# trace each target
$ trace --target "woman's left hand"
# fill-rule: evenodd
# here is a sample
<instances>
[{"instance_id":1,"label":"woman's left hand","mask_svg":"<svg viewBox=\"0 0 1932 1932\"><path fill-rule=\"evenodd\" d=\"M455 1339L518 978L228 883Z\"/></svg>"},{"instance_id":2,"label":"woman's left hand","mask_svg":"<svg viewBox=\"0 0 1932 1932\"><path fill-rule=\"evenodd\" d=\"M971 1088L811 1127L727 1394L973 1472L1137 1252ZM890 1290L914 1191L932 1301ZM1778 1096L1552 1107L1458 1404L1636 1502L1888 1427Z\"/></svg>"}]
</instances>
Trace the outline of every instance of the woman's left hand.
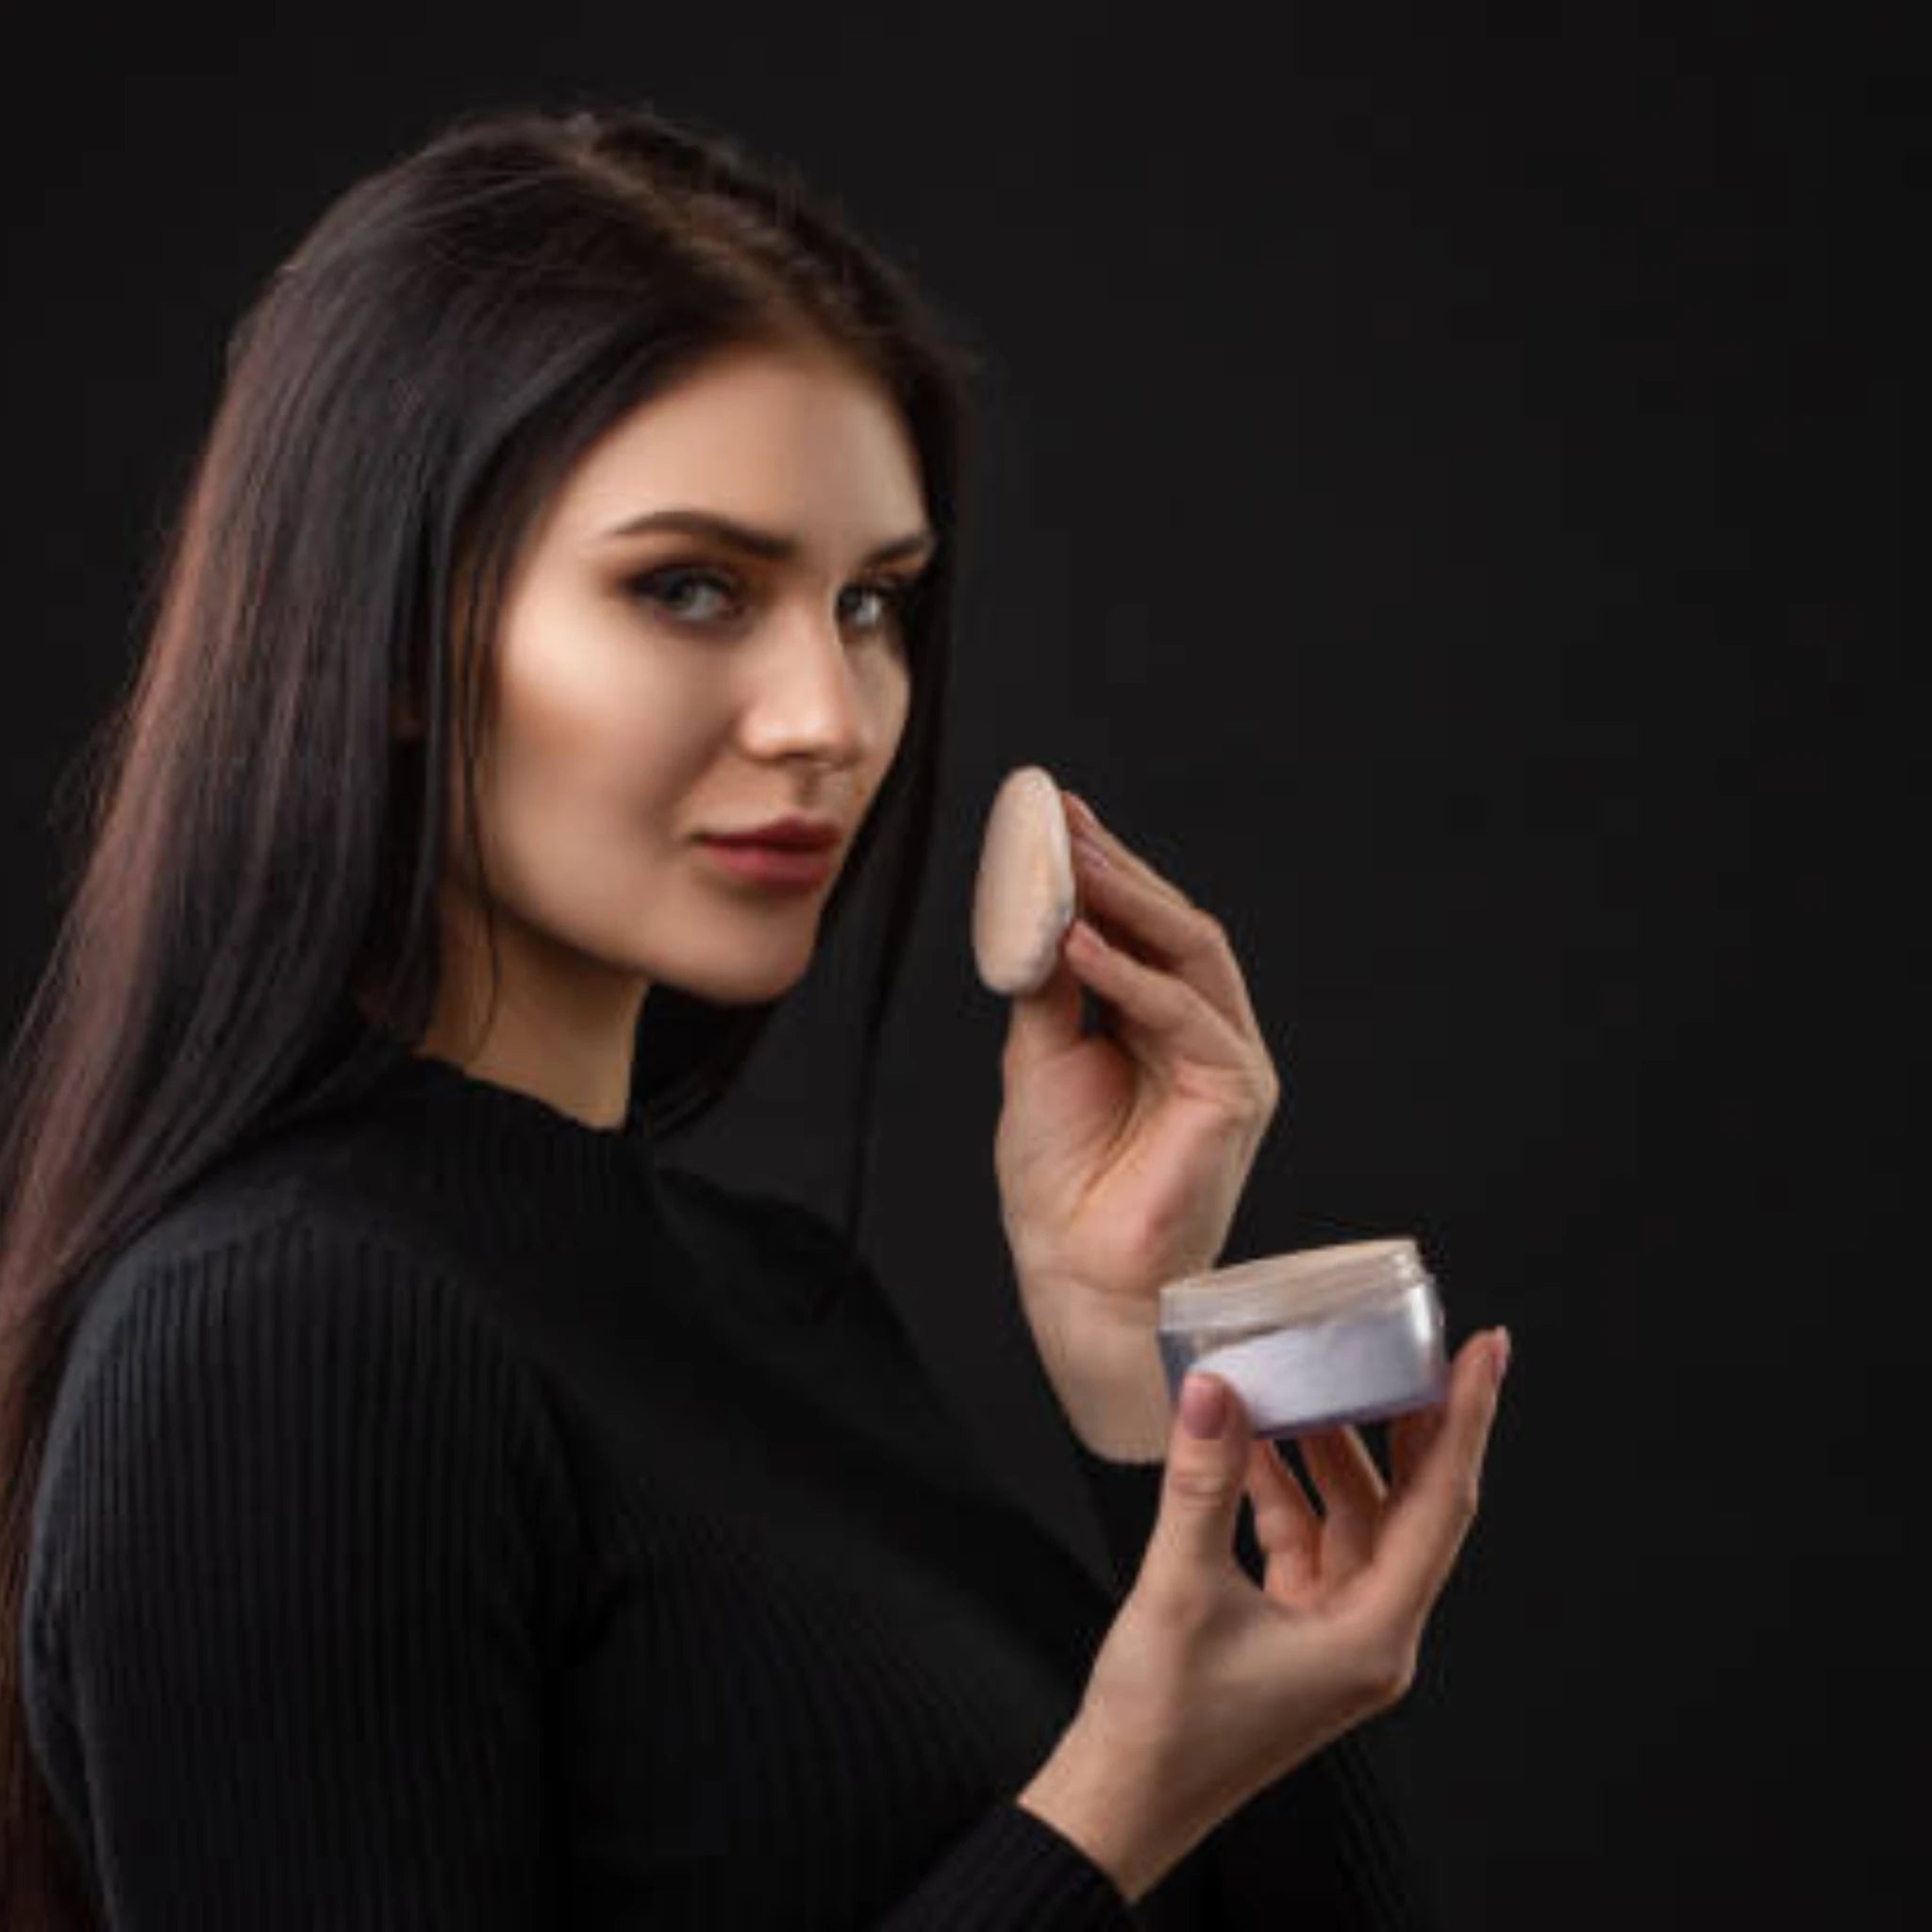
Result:
<instances>
[{"instance_id":1,"label":"woman's left hand","mask_svg":"<svg viewBox=\"0 0 1932 1932\"><path fill-rule=\"evenodd\" d=\"M1104 828L1084 804L1064 793L1081 909L1045 986L1012 1000L1002 1064L1004 1101L994 1145L1003 1219L1025 1310L1056 1385L1121 1358L1122 1336L1153 1337L1160 1285L1216 1264L1256 1153L1279 1101L1280 1085L1224 926ZM1082 985L1110 1008L1108 1031L1080 1035Z\"/></svg>"}]
</instances>

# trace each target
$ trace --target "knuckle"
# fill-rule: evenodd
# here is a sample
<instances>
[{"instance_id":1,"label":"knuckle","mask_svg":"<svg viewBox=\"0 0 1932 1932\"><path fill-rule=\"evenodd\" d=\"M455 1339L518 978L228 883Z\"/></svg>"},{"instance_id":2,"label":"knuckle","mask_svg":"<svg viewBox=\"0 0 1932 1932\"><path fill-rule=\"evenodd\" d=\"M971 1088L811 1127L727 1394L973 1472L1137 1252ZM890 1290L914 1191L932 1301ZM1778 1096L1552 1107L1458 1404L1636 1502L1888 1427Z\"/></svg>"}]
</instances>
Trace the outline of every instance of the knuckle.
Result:
<instances>
[{"instance_id":1,"label":"knuckle","mask_svg":"<svg viewBox=\"0 0 1932 1932\"><path fill-rule=\"evenodd\" d=\"M1388 1698L1391 1705L1398 1703L1408 1695L1414 1687L1418 1671L1418 1662L1413 1649L1405 1651L1398 1658L1388 1683Z\"/></svg>"},{"instance_id":2,"label":"knuckle","mask_svg":"<svg viewBox=\"0 0 1932 1932\"><path fill-rule=\"evenodd\" d=\"M1364 1690L1376 1708L1387 1708L1402 1701L1413 1688L1417 1667L1415 1647L1409 1642L1386 1642L1371 1649L1365 1656Z\"/></svg>"},{"instance_id":3,"label":"knuckle","mask_svg":"<svg viewBox=\"0 0 1932 1932\"><path fill-rule=\"evenodd\" d=\"M1193 1640L1209 1620L1211 1609L1209 1594L1198 1578L1163 1568L1143 1572L1133 1591L1137 1610L1158 1641L1169 1645L1186 1645Z\"/></svg>"},{"instance_id":4,"label":"knuckle","mask_svg":"<svg viewBox=\"0 0 1932 1932\"><path fill-rule=\"evenodd\" d=\"M1191 1503L1213 1505L1222 1501L1228 1489L1228 1482L1218 1469L1191 1464L1176 1458L1170 1463L1167 1480L1173 1493Z\"/></svg>"},{"instance_id":5,"label":"knuckle","mask_svg":"<svg viewBox=\"0 0 1932 1932\"><path fill-rule=\"evenodd\" d=\"M1401 1701L1412 1688L1417 1669L1419 1629L1406 1622L1391 1624L1380 1618L1373 1623L1351 1622L1346 1628L1347 1676L1358 1700L1370 1710L1380 1710Z\"/></svg>"}]
</instances>

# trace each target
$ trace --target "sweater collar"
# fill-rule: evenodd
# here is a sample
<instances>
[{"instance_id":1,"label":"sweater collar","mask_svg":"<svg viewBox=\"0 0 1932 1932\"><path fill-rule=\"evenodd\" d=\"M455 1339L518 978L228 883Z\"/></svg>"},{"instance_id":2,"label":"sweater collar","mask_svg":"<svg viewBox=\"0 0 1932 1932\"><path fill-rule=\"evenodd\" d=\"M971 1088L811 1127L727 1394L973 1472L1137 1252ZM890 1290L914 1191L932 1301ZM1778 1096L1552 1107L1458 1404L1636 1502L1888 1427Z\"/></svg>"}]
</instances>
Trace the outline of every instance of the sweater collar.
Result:
<instances>
[{"instance_id":1,"label":"sweater collar","mask_svg":"<svg viewBox=\"0 0 1932 1932\"><path fill-rule=\"evenodd\" d=\"M481 1213L513 1212L520 1200L545 1213L617 1211L655 1191L655 1150L638 1108L618 1126L593 1126L525 1090L504 1085L445 1059L415 1050L371 1021L349 1001L337 1018L333 1047L359 1049L373 1072L356 1110L396 1131L398 1154L441 1191L472 1199Z\"/></svg>"}]
</instances>

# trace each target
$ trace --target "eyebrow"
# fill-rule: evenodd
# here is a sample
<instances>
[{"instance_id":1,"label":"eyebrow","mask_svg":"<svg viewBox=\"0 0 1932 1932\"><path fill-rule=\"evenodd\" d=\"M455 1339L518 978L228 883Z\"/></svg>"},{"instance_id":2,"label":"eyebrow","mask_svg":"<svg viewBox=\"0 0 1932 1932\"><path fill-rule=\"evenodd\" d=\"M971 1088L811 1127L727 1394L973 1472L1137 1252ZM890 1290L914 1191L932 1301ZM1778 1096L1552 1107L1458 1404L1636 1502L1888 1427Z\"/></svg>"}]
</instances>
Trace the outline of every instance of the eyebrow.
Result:
<instances>
[{"instance_id":1,"label":"eyebrow","mask_svg":"<svg viewBox=\"0 0 1932 1932\"><path fill-rule=\"evenodd\" d=\"M714 513L693 509L670 509L635 516L603 533L607 540L659 529L707 537L770 560L788 561L797 557L800 547L796 540L780 534L755 528ZM887 542L868 554L862 561L870 566L937 549L938 538L931 530L921 530Z\"/></svg>"}]
</instances>

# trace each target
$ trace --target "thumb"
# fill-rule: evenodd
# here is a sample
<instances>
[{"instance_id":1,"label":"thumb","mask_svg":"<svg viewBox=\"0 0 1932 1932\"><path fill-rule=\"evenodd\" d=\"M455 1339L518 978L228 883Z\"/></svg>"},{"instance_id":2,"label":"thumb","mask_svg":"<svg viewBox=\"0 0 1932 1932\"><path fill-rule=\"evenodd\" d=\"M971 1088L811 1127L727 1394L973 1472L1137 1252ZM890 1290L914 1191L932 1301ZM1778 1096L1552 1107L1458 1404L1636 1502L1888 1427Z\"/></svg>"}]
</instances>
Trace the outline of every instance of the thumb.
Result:
<instances>
[{"instance_id":1,"label":"thumb","mask_svg":"<svg viewBox=\"0 0 1932 1932\"><path fill-rule=\"evenodd\" d=\"M1010 995L1006 1049L1007 1058L1022 1063L1057 1053L1078 1044L1081 1039L1082 998L1080 982L1060 952L1046 981L1033 992Z\"/></svg>"},{"instance_id":2,"label":"thumb","mask_svg":"<svg viewBox=\"0 0 1932 1932\"><path fill-rule=\"evenodd\" d=\"M1151 1576L1158 1589L1171 1587L1181 1592L1197 1586L1204 1574L1225 1568L1234 1560L1235 1533L1245 1485L1252 1430L1245 1406L1234 1387L1217 1375L1196 1370L1186 1375L1171 1427L1170 1444L1158 1514L1143 1558L1142 1576ZM1195 1426L1211 1431L1197 1435Z\"/></svg>"}]
</instances>

